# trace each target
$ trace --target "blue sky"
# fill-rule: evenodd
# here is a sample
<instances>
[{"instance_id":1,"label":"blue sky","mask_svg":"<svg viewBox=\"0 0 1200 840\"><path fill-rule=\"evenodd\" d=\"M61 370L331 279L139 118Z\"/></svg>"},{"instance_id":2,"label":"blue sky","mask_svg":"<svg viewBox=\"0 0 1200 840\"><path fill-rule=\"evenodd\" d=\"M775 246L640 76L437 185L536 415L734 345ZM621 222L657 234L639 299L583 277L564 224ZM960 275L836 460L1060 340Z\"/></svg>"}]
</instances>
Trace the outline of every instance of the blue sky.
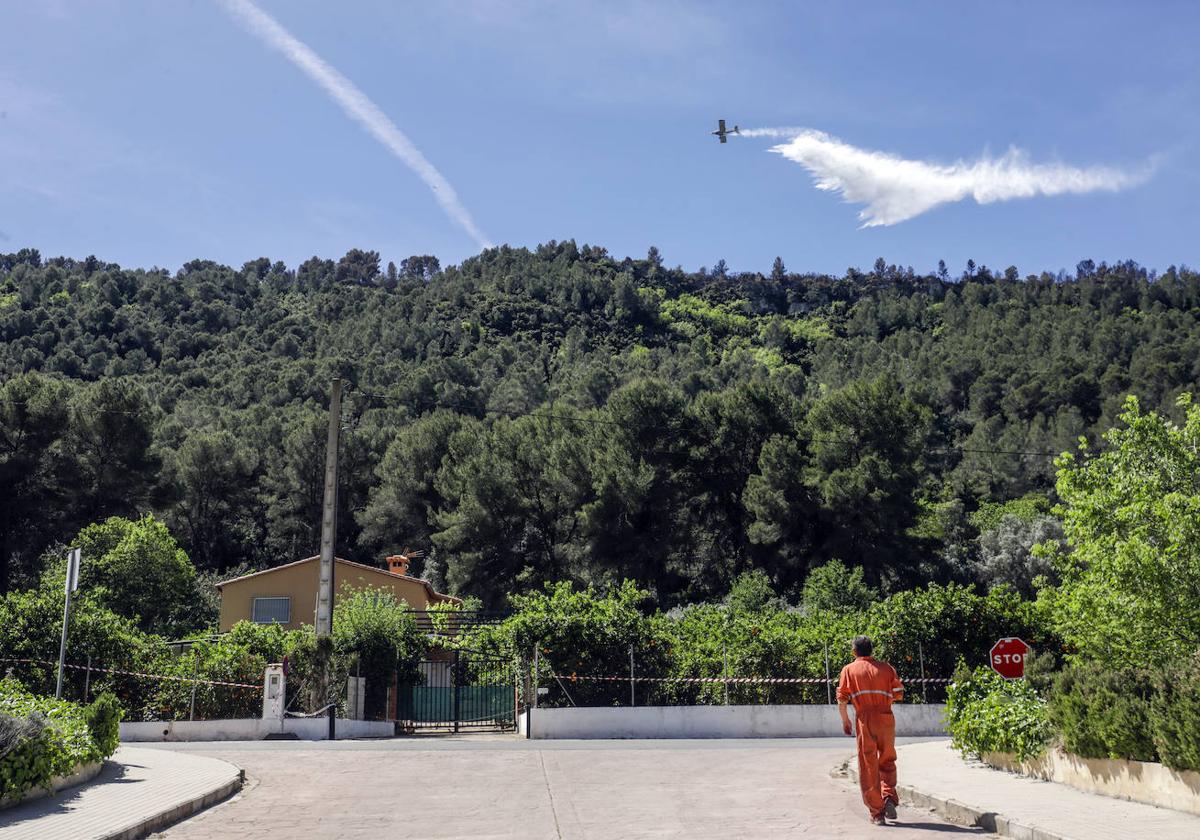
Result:
<instances>
[{"instance_id":1,"label":"blue sky","mask_svg":"<svg viewBox=\"0 0 1200 840\"><path fill-rule=\"evenodd\" d=\"M470 0L427 2L260 0L258 5L367 95L446 178L489 241L519 245L571 238L637 257L656 244L668 263L692 269L724 258L733 269L766 271L777 254L794 270L841 271L877 258L929 271L942 258L957 272L969 257L997 269L1014 263L1024 272L1071 268L1081 259L1195 264L1200 205L1200 6L1188 2L1120 3L810 3ZM192 258L209 258L235 265L262 255L294 265L313 254L336 258L352 246L380 250L385 260L428 252L454 263L478 251L476 241L444 213L426 184L339 108L320 87L212 0L174 2L32 0L0 6L0 252L31 246L47 255L98 256L125 264L174 268ZM823 131L852 146L942 164L1020 149L1035 163L1153 172L1146 181L1123 189L979 204L970 199L941 205L894 225L861 228L860 206L818 189L802 165L767 151L780 140L742 137L722 146L706 134L718 116L745 126L797 126Z\"/></svg>"}]
</instances>

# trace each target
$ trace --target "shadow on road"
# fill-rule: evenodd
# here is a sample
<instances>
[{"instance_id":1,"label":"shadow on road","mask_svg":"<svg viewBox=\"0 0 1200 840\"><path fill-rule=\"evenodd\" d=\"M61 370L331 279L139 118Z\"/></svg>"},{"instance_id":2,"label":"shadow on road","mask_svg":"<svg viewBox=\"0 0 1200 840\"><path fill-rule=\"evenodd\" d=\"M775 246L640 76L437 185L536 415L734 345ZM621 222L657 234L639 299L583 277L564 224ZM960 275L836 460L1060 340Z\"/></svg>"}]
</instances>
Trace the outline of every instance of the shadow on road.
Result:
<instances>
[{"instance_id":1,"label":"shadow on road","mask_svg":"<svg viewBox=\"0 0 1200 840\"><path fill-rule=\"evenodd\" d=\"M981 828L976 826L968 827L943 823L923 822L916 822L905 820L895 820L888 824L910 829L923 830L939 833L954 833L984 836L988 833Z\"/></svg>"}]
</instances>

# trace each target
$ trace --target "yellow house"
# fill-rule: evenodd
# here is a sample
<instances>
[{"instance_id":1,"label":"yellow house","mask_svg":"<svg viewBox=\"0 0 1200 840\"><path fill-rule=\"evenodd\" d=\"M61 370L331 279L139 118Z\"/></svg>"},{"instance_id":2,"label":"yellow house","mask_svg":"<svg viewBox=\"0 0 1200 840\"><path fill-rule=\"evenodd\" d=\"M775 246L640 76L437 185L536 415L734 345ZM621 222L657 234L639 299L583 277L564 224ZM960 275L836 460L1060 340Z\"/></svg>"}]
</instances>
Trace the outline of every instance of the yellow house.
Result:
<instances>
[{"instance_id":1,"label":"yellow house","mask_svg":"<svg viewBox=\"0 0 1200 840\"><path fill-rule=\"evenodd\" d=\"M226 581L216 585L221 599L219 632L227 632L239 621L246 620L258 623L278 623L290 630L315 623L319 568L319 557L316 556ZM460 599L436 592L428 581L407 575L409 559L402 555L387 558L387 570L335 558L334 591L340 593L347 587L354 589L369 587L391 591L399 601L406 602L414 611L423 611L438 603L461 603Z\"/></svg>"}]
</instances>

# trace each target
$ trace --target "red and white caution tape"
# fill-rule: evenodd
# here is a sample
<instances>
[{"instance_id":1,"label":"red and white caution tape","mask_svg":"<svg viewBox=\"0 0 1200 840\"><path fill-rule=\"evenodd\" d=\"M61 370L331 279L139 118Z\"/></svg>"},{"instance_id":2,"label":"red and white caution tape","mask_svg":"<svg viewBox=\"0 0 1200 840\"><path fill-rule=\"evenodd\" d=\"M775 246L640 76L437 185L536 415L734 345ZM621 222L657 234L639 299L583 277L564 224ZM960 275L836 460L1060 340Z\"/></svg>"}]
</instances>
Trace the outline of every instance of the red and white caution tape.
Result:
<instances>
[{"instance_id":1,"label":"red and white caution tape","mask_svg":"<svg viewBox=\"0 0 1200 840\"><path fill-rule=\"evenodd\" d=\"M622 682L626 683L631 681L661 683L671 682L684 683L768 684L818 684L837 683L836 679L816 678L726 677L671 677L617 676L560 675L561 679L573 682L586 681ZM901 680L907 684L947 684L953 681L949 678L917 678L909 680Z\"/></svg>"},{"instance_id":2,"label":"red and white caution tape","mask_svg":"<svg viewBox=\"0 0 1200 840\"><path fill-rule=\"evenodd\" d=\"M65 668L80 670L86 670L144 678L213 685L261 690L262 686L255 684L251 684L183 677L178 676L150 674L102 667L95 665L90 666L64 663ZM58 663L46 660L27 658L0 658L0 663L30 663L57 667Z\"/></svg>"}]
</instances>

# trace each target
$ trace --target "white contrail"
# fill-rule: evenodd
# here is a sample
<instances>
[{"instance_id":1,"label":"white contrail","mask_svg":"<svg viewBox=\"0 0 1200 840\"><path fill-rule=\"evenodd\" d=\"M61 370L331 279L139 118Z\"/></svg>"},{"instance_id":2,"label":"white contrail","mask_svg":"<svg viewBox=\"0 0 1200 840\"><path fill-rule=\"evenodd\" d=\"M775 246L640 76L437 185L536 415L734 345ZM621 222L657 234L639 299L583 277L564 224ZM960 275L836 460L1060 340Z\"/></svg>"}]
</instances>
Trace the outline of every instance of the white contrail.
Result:
<instances>
[{"instance_id":1,"label":"white contrail","mask_svg":"<svg viewBox=\"0 0 1200 840\"><path fill-rule=\"evenodd\" d=\"M1033 164L1023 151L1014 148L998 159L984 156L977 160L942 164L906 159L878 151L860 149L816 130L785 128L742 129L742 136L789 138L770 150L802 165L814 177L816 188L839 193L846 201L866 205L859 215L864 227L892 225L910 219L941 204L971 198L981 204L1035 196L1120 190L1145 182L1154 171L1150 164L1134 172L1103 166L1081 168L1058 164Z\"/></svg>"},{"instance_id":2,"label":"white contrail","mask_svg":"<svg viewBox=\"0 0 1200 840\"><path fill-rule=\"evenodd\" d=\"M251 33L281 53L314 81L352 118L417 174L430 188L446 214L472 237L482 249L491 247L487 237L478 229L469 213L460 201L453 187L397 126L351 81L326 62L305 44L292 35L273 18L249 0L218 0L225 9Z\"/></svg>"}]
</instances>

